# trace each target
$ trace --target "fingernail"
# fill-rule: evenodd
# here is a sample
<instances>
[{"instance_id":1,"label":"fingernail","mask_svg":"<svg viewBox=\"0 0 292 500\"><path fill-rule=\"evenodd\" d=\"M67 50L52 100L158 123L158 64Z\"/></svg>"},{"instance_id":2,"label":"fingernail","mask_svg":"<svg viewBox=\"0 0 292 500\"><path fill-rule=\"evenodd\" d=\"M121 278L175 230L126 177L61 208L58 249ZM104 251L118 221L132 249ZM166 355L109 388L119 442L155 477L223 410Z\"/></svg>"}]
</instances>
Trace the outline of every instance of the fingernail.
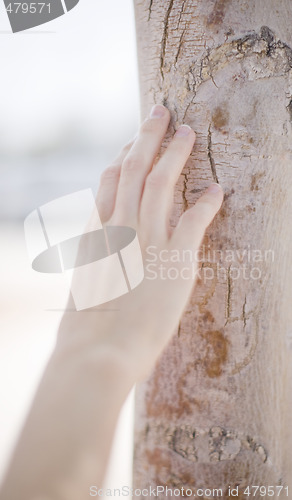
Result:
<instances>
[{"instance_id":1,"label":"fingernail","mask_svg":"<svg viewBox=\"0 0 292 500\"><path fill-rule=\"evenodd\" d=\"M210 193L219 193L217 192L222 191L222 187L217 183L213 183L208 187L207 192Z\"/></svg>"},{"instance_id":2,"label":"fingernail","mask_svg":"<svg viewBox=\"0 0 292 500\"><path fill-rule=\"evenodd\" d=\"M159 105L158 104L153 106L150 114L150 118L160 118L164 116L166 111L167 110L163 107L165 106Z\"/></svg>"},{"instance_id":3,"label":"fingernail","mask_svg":"<svg viewBox=\"0 0 292 500\"><path fill-rule=\"evenodd\" d=\"M183 124L185 125L181 125L176 132L176 134L175 135L180 137L189 135L192 130L190 126Z\"/></svg>"}]
</instances>

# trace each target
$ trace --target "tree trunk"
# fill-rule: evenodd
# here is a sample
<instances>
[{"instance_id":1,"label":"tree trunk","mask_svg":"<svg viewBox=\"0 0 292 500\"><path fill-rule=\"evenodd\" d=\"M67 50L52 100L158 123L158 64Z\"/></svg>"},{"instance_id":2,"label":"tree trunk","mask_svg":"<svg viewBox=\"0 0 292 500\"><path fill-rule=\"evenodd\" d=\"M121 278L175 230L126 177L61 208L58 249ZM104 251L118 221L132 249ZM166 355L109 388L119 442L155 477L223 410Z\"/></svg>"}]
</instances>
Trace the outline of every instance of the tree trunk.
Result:
<instances>
[{"instance_id":1,"label":"tree trunk","mask_svg":"<svg viewBox=\"0 0 292 500\"><path fill-rule=\"evenodd\" d=\"M161 357L152 375L137 388L134 470L134 487L139 488L160 485L171 488L188 488L195 493L197 488L222 488L222 498L229 498L228 487L238 487L238 498L249 498L246 486L291 486L292 464L291 414L292 316L291 297L292 267L291 195L292 173L291 158L292 140L292 1L285 0L135 0L142 115L143 119L153 103L164 103L172 113L171 133L182 122L192 125L197 134L196 145L176 187L173 220L174 224L182 212L192 205L211 181L218 181L225 190L224 206L204 239L198 284L176 335ZM251 498L268 498L268 493L261 495L251 490ZM287 498L284 488L277 498ZM218 498L207 493L200 498Z\"/></svg>"}]
</instances>

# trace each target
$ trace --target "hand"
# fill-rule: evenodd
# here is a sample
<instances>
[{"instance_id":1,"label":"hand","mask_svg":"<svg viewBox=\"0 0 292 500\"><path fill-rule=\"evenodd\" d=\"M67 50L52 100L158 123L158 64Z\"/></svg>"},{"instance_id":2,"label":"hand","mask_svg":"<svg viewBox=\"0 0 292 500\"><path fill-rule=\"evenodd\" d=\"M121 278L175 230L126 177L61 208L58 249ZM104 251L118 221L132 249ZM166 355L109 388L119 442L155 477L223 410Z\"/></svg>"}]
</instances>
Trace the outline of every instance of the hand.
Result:
<instances>
[{"instance_id":1,"label":"hand","mask_svg":"<svg viewBox=\"0 0 292 500\"><path fill-rule=\"evenodd\" d=\"M97 198L97 205L103 224L129 226L137 230L145 265L145 276L141 284L128 293L101 306L82 311L73 311L69 307L63 316L59 329L57 344L44 373L29 414L16 448L0 493L0 499L57 498L61 500L87 499L89 484L102 484L116 422L122 405L133 384L146 376L177 327L194 285L191 275L186 280L182 270L193 263L169 261L166 265L175 266L178 273L177 279L165 279L158 274L154 280L147 270L148 247L157 254L186 250L197 251L206 229L221 206L223 195L221 187L213 184L193 207L183 214L176 228L172 229L169 223L174 187L182 169L190 154L195 140L195 133L187 126L180 127L161 158L156 162L170 119L168 109L157 105L150 116L142 125L136 140L125 147L115 162L103 174ZM79 251L87 255L92 255L91 240L81 238ZM96 283L90 273L80 286L93 291ZM101 276L102 285L108 286L108 276Z\"/></svg>"},{"instance_id":2,"label":"hand","mask_svg":"<svg viewBox=\"0 0 292 500\"><path fill-rule=\"evenodd\" d=\"M191 250L194 255L200 245L206 229L220 208L223 198L223 193L219 184L212 184L192 208L183 213L176 228L171 228L169 221L172 208L174 187L194 145L196 135L189 126L183 125L178 129L163 155L157 160L170 120L170 113L164 106L156 105L152 110L150 117L144 121L135 140L123 148L117 159L103 172L96 202L99 214L104 225L109 226L129 226L136 229L144 260L145 276L143 282L129 293L98 307L74 313L67 311L64 315L60 328L59 342L64 344L75 342L78 346L85 344L96 352L103 350L110 358L126 365L133 383L144 378L150 370L177 327L182 314L190 297L194 282L191 271L186 278L186 267L192 268L192 262L168 262L163 265L177 268L177 280L161 276L157 265L157 277L153 280L153 267L151 275L148 271L147 262L150 258L149 249L159 257L161 250L167 257L174 249L179 255L184 250ZM88 275L86 286L93 288L92 276ZM103 276L104 286L107 287L107 276ZM85 248L85 252L90 253L90 248Z\"/></svg>"}]
</instances>

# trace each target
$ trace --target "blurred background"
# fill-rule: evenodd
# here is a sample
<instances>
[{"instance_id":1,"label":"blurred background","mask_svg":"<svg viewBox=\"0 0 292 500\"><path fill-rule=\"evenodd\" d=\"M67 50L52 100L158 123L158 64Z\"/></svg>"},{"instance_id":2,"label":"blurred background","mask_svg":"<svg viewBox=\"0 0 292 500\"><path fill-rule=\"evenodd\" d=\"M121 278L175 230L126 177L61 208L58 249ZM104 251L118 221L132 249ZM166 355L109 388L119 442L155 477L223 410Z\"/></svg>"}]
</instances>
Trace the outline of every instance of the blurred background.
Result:
<instances>
[{"instance_id":1,"label":"blurred background","mask_svg":"<svg viewBox=\"0 0 292 500\"><path fill-rule=\"evenodd\" d=\"M98 186L100 174L123 145L135 135L139 121L139 100L133 5L131 0L80 0L79 4L70 12L51 22L28 31L12 34L4 3L0 1L0 40L1 62L0 103L0 281L0 478L3 474L43 369L53 347L58 325L67 296L67 284L60 275L43 275L32 271L26 252L23 229L23 220L30 211L49 201L80 189L91 187L95 193ZM131 464L133 393L123 409L106 484L116 488L129 483L131 476Z\"/></svg>"}]
</instances>

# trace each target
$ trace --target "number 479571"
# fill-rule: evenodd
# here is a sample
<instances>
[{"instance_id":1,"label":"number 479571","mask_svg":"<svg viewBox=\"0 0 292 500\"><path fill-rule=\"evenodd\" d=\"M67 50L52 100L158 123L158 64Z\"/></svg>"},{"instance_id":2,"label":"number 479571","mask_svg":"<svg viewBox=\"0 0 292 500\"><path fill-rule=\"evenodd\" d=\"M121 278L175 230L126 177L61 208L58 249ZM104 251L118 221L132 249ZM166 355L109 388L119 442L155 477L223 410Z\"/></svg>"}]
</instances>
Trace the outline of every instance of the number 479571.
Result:
<instances>
[{"instance_id":1,"label":"number 479571","mask_svg":"<svg viewBox=\"0 0 292 500\"><path fill-rule=\"evenodd\" d=\"M25 13L36 14L34 13L40 14L45 10L46 12L50 14L51 12L51 7L50 3L46 4L47 3L32 3L14 2L13 4L11 3L7 6L6 11L11 14L12 13L20 13L27 14Z\"/></svg>"},{"instance_id":2,"label":"number 479571","mask_svg":"<svg viewBox=\"0 0 292 500\"><path fill-rule=\"evenodd\" d=\"M243 491L244 495L249 496L256 497L254 496L259 495L265 497L267 496L272 497L279 497L281 493L288 497L288 487L280 486L249 486Z\"/></svg>"}]
</instances>

